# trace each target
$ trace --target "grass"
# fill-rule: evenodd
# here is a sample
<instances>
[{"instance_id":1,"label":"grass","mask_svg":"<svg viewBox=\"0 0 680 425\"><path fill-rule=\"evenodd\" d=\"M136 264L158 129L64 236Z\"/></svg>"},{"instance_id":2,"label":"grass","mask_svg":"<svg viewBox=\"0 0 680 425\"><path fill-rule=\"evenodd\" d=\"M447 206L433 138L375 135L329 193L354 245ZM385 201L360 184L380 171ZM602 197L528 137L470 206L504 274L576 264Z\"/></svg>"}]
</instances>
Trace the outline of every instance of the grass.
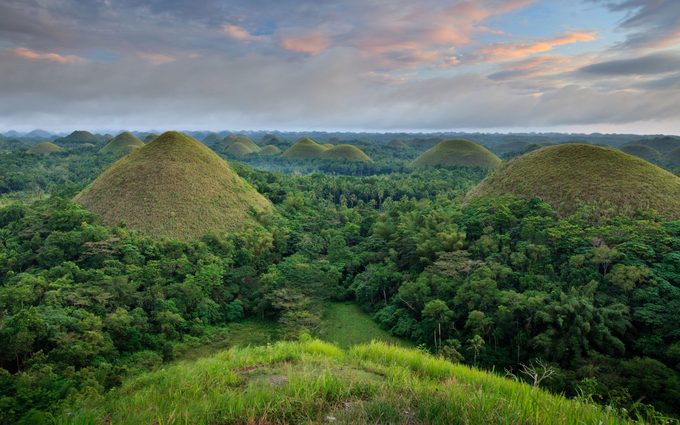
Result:
<instances>
[{"instance_id":1,"label":"grass","mask_svg":"<svg viewBox=\"0 0 680 425\"><path fill-rule=\"evenodd\" d=\"M680 178L648 162L614 149L582 144L565 144L542 148L509 161L489 176L468 195L467 200L510 194L526 198L540 198L549 203L561 215L571 214L584 205L590 205L602 216L624 215L633 216L639 213L653 211L666 218L673 219L680 218Z\"/></svg>"},{"instance_id":2,"label":"grass","mask_svg":"<svg viewBox=\"0 0 680 425\"><path fill-rule=\"evenodd\" d=\"M471 166L491 169L497 167L501 161L496 155L484 147L471 141L460 139L453 139L443 141L425 152L413 161L414 167L430 167L439 166L443 167L460 166Z\"/></svg>"},{"instance_id":3,"label":"grass","mask_svg":"<svg viewBox=\"0 0 680 425\"><path fill-rule=\"evenodd\" d=\"M641 158L650 162L655 162L659 160L661 156L660 152L653 148L649 146L640 144L628 144L622 147L621 146L621 151L634 156Z\"/></svg>"},{"instance_id":4,"label":"grass","mask_svg":"<svg viewBox=\"0 0 680 425\"><path fill-rule=\"evenodd\" d=\"M225 326L208 328L203 336L197 338L185 337L183 341L174 347L175 357L180 360L193 360L212 355L220 351L237 346L242 347L253 345L265 345L279 340L280 336L278 324L272 321L253 319L248 319L238 322L231 323Z\"/></svg>"},{"instance_id":5,"label":"grass","mask_svg":"<svg viewBox=\"0 0 680 425\"><path fill-rule=\"evenodd\" d=\"M254 152L250 147L240 142L234 142L236 143L232 143L227 149L226 152L231 155L236 156L244 156L250 154Z\"/></svg>"},{"instance_id":6,"label":"grass","mask_svg":"<svg viewBox=\"0 0 680 425\"><path fill-rule=\"evenodd\" d=\"M29 150L30 153L43 154L48 154L62 151L63 149L57 145L51 142L41 142L31 147Z\"/></svg>"},{"instance_id":7,"label":"grass","mask_svg":"<svg viewBox=\"0 0 680 425\"><path fill-rule=\"evenodd\" d=\"M265 155L277 155L281 153L282 152L280 148L276 146L272 145L266 145L260 150L260 154Z\"/></svg>"},{"instance_id":8,"label":"grass","mask_svg":"<svg viewBox=\"0 0 680 425\"><path fill-rule=\"evenodd\" d=\"M259 152L260 148L253 140L246 136L240 135L230 135L225 137L223 141L226 148L236 143L240 143L249 148L251 152Z\"/></svg>"},{"instance_id":9,"label":"grass","mask_svg":"<svg viewBox=\"0 0 680 425\"><path fill-rule=\"evenodd\" d=\"M186 240L200 237L209 232L227 232L241 230L256 223L251 212L266 213L272 211L271 203L234 172L226 162L201 143L192 138L177 132L166 132L148 144L136 150L110 166L95 181L76 196L75 200L100 216L105 223L115 225L121 223L155 237L169 237Z\"/></svg>"},{"instance_id":10,"label":"grass","mask_svg":"<svg viewBox=\"0 0 680 425\"><path fill-rule=\"evenodd\" d=\"M305 137L299 140L293 145L291 147L284 151L283 156L290 159L296 159L300 160L317 158L321 158L326 149L311 138Z\"/></svg>"},{"instance_id":11,"label":"grass","mask_svg":"<svg viewBox=\"0 0 680 425\"><path fill-rule=\"evenodd\" d=\"M321 340L308 339L298 342L279 342L272 345L231 349L207 358L183 362L132 378L105 396L85 399L67 408L55 421L60 424L319 424L332 422L342 424L614 424L629 423L614 411L551 394L524 384L440 359L419 351L376 342L362 345L346 350Z\"/></svg>"},{"instance_id":12,"label":"grass","mask_svg":"<svg viewBox=\"0 0 680 425\"><path fill-rule=\"evenodd\" d=\"M392 336L386 331L382 329L365 313L355 304L351 303L329 303L325 310L320 331L319 332L319 338L337 345L344 348L358 344L370 342L376 340L401 345L409 345L404 341Z\"/></svg>"},{"instance_id":13,"label":"grass","mask_svg":"<svg viewBox=\"0 0 680 425\"><path fill-rule=\"evenodd\" d=\"M109 141L105 146L100 149L100 153L119 155L125 155L140 147L144 146L144 142L131 133L126 131L121 133Z\"/></svg>"},{"instance_id":14,"label":"grass","mask_svg":"<svg viewBox=\"0 0 680 425\"><path fill-rule=\"evenodd\" d=\"M360 149L354 145L344 144L339 144L341 145L336 145L327 150L322 154L322 158L326 159L335 160L360 161L371 161L371 158L367 155Z\"/></svg>"}]
</instances>

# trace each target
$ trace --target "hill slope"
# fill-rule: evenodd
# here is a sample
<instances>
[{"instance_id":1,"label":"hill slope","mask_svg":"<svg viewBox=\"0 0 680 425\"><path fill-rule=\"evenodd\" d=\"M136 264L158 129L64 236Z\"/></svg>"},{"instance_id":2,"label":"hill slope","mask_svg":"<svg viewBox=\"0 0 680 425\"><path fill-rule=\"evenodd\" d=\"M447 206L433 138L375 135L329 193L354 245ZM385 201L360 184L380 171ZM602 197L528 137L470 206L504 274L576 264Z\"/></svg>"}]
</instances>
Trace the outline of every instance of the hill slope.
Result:
<instances>
[{"instance_id":1,"label":"hill slope","mask_svg":"<svg viewBox=\"0 0 680 425\"><path fill-rule=\"evenodd\" d=\"M70 145L91 144L95 144L99 142L99 138L90 132L81 130L77 130L62 138L55 139L55 143L59 144Z\"/></svg>"},{"instance_id":2,"label":"hill slope","mask_svg":"<svg viewBox=\"0 0 680 425\"><path fill-rule=\"evenodd\" d=\"M670 152L662 158L665 165L673 167L677 167L680 166L680 148L677 148Z\"/></svg>"},{"instance_id":3,"label":"hill slope","mask_svg":"<svg viewBox=\"0 0 680 425\"><path fill-rule=\"evenodd\" d=\"M656 150L662 153L667 153L673 150L673 149L680 148L680 137L674 136L658 136L658 137L643 139L636 141L631 142L626 145L634 144L647 146Z\"/></svg>"},{"instance_id":4,"label":"hill slope","mask_svg":"<svg viewBox=\"0 0 680 425\"><path fill-rule=\"evenodd\" d=\"M343 144L333 146L328 149L322 154L322 158L332 160L362 161L371 161L371 158L367 155L360 149L353 145Z\"/></svg>"},{"instance_id":5,"label":"hill slope","mask_svg":"<svg viewBox=\"0 0 680 425\"><path fill-rule=\"evenodd\" d=\"M144 146L144 142L130 132L124 131L109 141L105 146L100 149L100 153L118 155L127 154L140 147Z\"/></svg>"},{"instance_id":6,"label":"hill slope","mask_svg":"<svg viewBox=\"0 0 680 425\"><path fill-rule=\"evenodd\" d=\"M614 149L582 144L565 144L540 149L511 160L489 176L468 195L468 199L509 194L527 198L540 198L549 203L562 215L572 213L582 204L591 204L603 215L621 214L630 216L637 212L654 210L666 218L680 218L680 178L648 162Z\"/></svg>"},{"instance_id":7,"label":"hill slope","mask_svg":"<svg viewBox=\"0 0 680 425\"><path fill-rule=\"evenodd\" d=\"M293 145L285 151L284 150L283 156L290 159L307 159L320 158L327 149L309 137L304 137L299 140Z\"/></svg>"},{"instance_id":8,"label":"hill slope","mask_svg":"<svg viewBox=\"0 0 680 425\"><path fill-rule=\"evenodd\" d=\"M409 424L506 424L513 423L536 424L622 424L627 422L597 406L566 399L520 383L433 357L420 351L375 343L357 346L346 351L318 339L301 342L281 342L268 346L232 349L194 362L185 362L134 378L102 399L87 400L65 411L56 422L64 424L99 423L131 424L172 423L211 424L321 424L325 423L354 424L398 423Z\"/></svg>"},{"instance_id":9,"label":"hill slope","mask_svg":"<svg viewBox=\"0 0 680 425\"><path fill-rule=\"evenodd\" d=\"M227 153L234 156L244 156L253 153L253 150L248 146L243 143L239 142L236 142L232 144L227 148L226 153Z\"/></svg>"},{"instance_id":10,"label":"hill slope","mask_svg":"<svg viewBox=\"0 0 680 425\"><path fill-rule=\"evenodd\" d=\"M253 152L259 152L260 148L253 140L246 136L240 135L228 135L223 140L223 146L228 147L235 143L240 143L244 145L249 148Z\"/></svg>"},{"instance_id":11,"label":"hill slope","mask_svg":"<svg viewBox=\"0 0 680 425\"><path fill-rule=\"evenodd\" d=\"M629 144L621 147L621 151L634 156L641 158L650 162L655 162L660 159L661 155L657 150L649 146L640 144Z\"/></svg>"},{"instance_id":12,"label":"hill slope","mask_svg":"<svg viewBox=\"0 0 680 425\"><path fill-rule=\"evenodd\" d=\"M497 156L483 146L467 140L461 139L449 139L441 142L424 153L414 160L413 165L417 167L454 166L472 166L490 169L497 167L501 161Z\"/></svg>"},{"instance_id":13,"label":"hill slope","mask_svg":"<svg viewBox=\"0 0 680 425\"><path fill-rule=\"evenodd\" d=\"M43 154L48 154L64 150L59 146L51 142L42 142L33 146L28 150L30 153Z\"/></svg>"},{"instance_id":14,"label":"hill slope","mask_svg":"<svg viewBox=\"0 0 680 425\"><path fill-rule=\"evenodd\" d=\"M274 145L268 145L264 147L260 150L260 154L265 155L277 155L281 153L281 149L278 147Z\"/></svg>"},{"instance_id":15,"label":"hill slope","mask_svg":"<svg viewBox=\"0 0 680 425\"><path fill-rule=\"evenodd\" d=\"M197 238L210 231L221 232L241 229L245 224L252 221L249 211L268 212L272 208L270 203L231 169L229 165L203 144L183 134L174 131L164 133L153 141L113 164L77 196L75 200L100 215L107 224L125 222L129 226L153 236L164 236L182 239Z\"/></svg>"}]
</instances>

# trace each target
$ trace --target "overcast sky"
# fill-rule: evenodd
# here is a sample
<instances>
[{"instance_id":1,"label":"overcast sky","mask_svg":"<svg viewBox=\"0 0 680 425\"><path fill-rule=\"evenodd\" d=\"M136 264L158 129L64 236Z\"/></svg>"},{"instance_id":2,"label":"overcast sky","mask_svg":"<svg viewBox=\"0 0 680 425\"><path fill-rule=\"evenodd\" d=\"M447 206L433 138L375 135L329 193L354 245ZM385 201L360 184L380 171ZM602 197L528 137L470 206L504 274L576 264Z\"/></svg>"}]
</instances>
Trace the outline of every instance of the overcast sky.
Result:
<instances>
[{"instance_id":1,"label":"overcast sky","mask_svg":"<svg viewBox=\"0 0 680 425\"><path fill-rule=\"evenodd\" d=\"M240 129L401 131L405 130L566 131L587 132L680 133L680 0L222 0L0 0L0 130L144 129Z\"/></svg>"}]
</instances>

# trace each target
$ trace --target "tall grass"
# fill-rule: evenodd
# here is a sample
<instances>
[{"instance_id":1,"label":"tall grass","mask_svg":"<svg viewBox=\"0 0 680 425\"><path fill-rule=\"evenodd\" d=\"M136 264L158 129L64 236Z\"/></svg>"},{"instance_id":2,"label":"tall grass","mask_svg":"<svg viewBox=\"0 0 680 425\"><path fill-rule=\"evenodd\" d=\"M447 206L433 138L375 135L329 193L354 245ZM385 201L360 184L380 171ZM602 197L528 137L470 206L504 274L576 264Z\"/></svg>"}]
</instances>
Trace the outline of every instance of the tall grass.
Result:
<instances>
[{"instance_id":1,"label":"tall grass","mask_svg":"<svg viewBox=\"0 0 680 425\"><path fill-rule=\"evenodd\" d=\"M184 362L132 379L103 398L86 400L66 410L56 421L60 424L257 424L340 423L367 424L371 423L476 424L620 424L629 422L613 411L548 393L535 388L460 365L456 365L416 350L398 347L379 342L357 346L346 351L320 340L310 339L298 342L283 342L261 347L236 348L192 362Z\"/></svg>"}]
</instances>

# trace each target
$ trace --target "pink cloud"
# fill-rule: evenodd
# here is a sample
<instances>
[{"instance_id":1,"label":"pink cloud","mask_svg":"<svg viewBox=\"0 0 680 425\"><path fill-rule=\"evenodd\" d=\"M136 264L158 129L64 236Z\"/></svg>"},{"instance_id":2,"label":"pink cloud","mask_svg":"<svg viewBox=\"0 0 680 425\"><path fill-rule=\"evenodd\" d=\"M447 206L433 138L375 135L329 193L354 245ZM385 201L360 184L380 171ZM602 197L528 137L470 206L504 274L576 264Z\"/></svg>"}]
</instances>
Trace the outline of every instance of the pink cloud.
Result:
<instances>
[{"instance_id":1,"label":"pink cloud","mask_svg":"<svg viewBox=\"0 0 680 425\"><path fill-rule=\"evenodd\" d=\"M221 27L222 32L229 36L231 38L241 41L260 41L266 38L262 36L257 36L252 34L244 28L240 26L232 24L226 24Z\"/></svg>"},{"instance_id":2,"label":"pink cloud","mask_svg":"<svg viewBox=\"0 0 680 425\"><path fill-rule=\"evenodd\" d=\"M64 64L71 63L78 63L85 62L85 59L78 56L72 55L62 55L57 53L45 52L40 52L36 51L26 48L16 48L12 50L14 54L25 59L36 61L38 60L42 60L60 63Z\"/></svg>"},{"instance_id":3,"label":"pink cloud","mask_svg":"<svg viewBox=\"0 0 680 425\"><path fill-rule=\"evenodd\" d=\"M592 32L580 31L574 31L561 36L545 40L541 40L532 42L520 42L496 44L483 48L475 55L479 61L488 62L494 62L521 59L539 53L550 51L559 46L569 44L580 42L588 42L596 39L596 34Z\"/></svg>"},{"instance_id":4,"label":"pink cloud","mask_svg":"<svg viewBox=\"0 0 680 425\"><path fill-rule=\"evenodd\" d=\"M306 33L308 34L285 36L280 39L280 46L286 50L313 55L317 54L326 49L330 44L328 38L320 32Z\"/></svg>"},{"instance_id":5,"label":"pink cloud","mask_svg":"<svg viewBox=\"0 0 680 425\"><path fill-rule=\"evenodd\" d=\"M137 55L144 60L154 65L159 65L175 61L176 57L170 55L158 53L138 52Z\"/></svg>"}]
</instances>

